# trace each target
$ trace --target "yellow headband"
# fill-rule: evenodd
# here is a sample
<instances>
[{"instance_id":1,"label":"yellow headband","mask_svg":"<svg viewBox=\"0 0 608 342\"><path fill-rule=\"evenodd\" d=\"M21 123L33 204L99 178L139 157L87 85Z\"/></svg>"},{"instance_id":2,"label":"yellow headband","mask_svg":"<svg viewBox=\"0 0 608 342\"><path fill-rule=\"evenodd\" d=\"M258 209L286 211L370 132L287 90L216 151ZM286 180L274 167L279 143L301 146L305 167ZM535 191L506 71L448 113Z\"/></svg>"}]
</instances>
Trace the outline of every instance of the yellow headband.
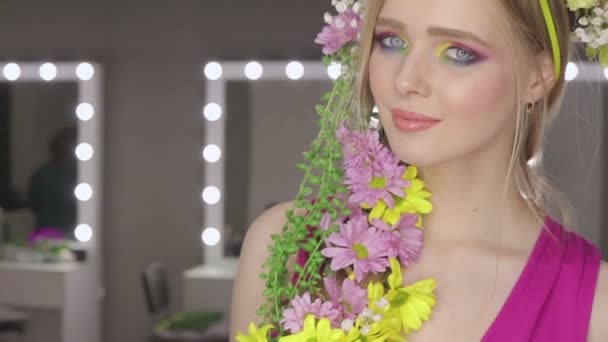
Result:
<instances>
[{"instance_id":1,"label":"yellow headband","mask_svg":"<svg viewBox=\"0 0 608 342\"><path fill-rule=\"evenodd\" d=\"M561 68L561 61L559 45L557 37L557 34L550 9L547 0L540 0L541 7L544 15L547 28L551 41L552 47L554 64L555 70L555 75L558 79Z\"/></svg>"}]
</instances>

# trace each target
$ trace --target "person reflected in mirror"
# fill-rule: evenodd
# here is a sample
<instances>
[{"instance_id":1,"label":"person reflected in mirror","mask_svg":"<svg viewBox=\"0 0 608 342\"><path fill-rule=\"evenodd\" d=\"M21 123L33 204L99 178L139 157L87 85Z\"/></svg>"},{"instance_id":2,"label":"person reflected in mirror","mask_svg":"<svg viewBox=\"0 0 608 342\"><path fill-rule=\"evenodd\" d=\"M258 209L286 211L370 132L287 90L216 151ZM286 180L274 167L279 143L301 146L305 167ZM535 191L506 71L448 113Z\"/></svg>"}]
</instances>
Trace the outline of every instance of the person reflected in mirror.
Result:
<instances>
[{"instance_id":1,"label":"person reflected in mirror","mask_svg":"<svg viewBox=\"0 0 608 342\"><path fill-rule=\"evenodd\" d=\"M77 125L73 124L59 130L49 141L50 159L35 170L30 178L28 197L28 203L35 215L36 221L36 230L44 227L57 229L65 233L67 237L72 237L76 222L76 212L77 200L74 193L77 181L77 160L74 152L77 142Z\"/></svg>"}]
</instances>

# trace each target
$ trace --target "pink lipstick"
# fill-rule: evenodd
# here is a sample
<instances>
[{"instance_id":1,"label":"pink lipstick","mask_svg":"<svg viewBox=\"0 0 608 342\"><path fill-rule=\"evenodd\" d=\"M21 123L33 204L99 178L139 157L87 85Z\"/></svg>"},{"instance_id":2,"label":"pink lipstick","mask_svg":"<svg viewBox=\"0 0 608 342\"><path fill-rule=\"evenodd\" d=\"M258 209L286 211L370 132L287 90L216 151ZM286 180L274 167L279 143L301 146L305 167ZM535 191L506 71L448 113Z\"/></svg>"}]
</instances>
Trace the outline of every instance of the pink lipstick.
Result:
<instances>
[{"instance_id":1,"label":"pink lipstick","mask_svg":"<svg viewBox=\"0 0 608 342\"><path fill-rule=\"evenodd\" d=\"M424 130L429 128L442 121L420 114L399 109L391 109L393 121L395 125L400 131L407 132L411 132Z\"/></svg>"}]
</instances>

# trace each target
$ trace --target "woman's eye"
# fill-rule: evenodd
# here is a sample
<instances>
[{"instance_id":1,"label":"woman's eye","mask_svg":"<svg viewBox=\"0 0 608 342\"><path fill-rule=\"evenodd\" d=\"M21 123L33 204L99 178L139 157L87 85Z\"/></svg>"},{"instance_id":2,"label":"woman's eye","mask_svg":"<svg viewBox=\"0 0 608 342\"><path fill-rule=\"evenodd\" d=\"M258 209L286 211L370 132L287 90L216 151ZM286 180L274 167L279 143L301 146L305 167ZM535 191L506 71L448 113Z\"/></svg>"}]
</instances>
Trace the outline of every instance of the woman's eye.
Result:
<instances>
[{"instance_id":1,"label":"woman's eye","mask_svg":"<svg viewBox=\"0 0 608 342\"><path fill-rule=\"evenodd\" d=\"M471 52L459 47L453 47L446 49L445 53L447 57L448 57L452 60L459 63L467 63L475 60L476 56Z\"/></svg>"},{"instance_id":2,"label":"woman's eye","mask_svg":"<svg viewBox=\"0 0 608 342\"><path fill-rule=\"evenodd\" d=\"M377 37L377 41L380 43L383 48L388 49L392 49L401 50L407 47L407 45L404 39L398 37L393 35L379 35L381 36Z\"/></svg>"}]
</instances>

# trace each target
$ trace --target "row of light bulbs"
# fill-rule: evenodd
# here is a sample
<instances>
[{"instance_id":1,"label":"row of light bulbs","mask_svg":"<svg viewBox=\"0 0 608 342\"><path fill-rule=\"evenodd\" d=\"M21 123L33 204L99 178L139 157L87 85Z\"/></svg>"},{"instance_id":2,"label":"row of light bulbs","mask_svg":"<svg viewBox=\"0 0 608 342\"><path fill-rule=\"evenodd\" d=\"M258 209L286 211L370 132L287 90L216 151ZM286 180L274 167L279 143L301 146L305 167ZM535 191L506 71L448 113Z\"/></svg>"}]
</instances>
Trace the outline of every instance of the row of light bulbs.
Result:
<instances>
[{"instance_id":1,"label":"row of light bulbs","mask_svg":"<svg viewBox=\"0 0 608 342\"><path fill-rule=\"evenodd\" d=\"M22 71L21 66L17 63L7 63L2 69L2 74L5 79L12 82L19 80L22 75ZM38 73L40 78L45 81L54 81L58 75L58 69L55 63L43 63L38 69ZM92 104L84 102L77 105L75 112L78 119L85 122L91 120L95 113L95 109ZM75 69L75 73L78 79L82 81L87 81L92 79L95 73L94 67L89 63L84 62L77 65ZM89 161L94 155L94 149L89 143L83 142L76 146L74 153L81 162ZM82 202L89 201L93 195L93 189L89 183L79 183L74 190L74 194L77 199ZM93 231L89 224L84 223L77 226L74 231L75 238L83 243L91 240Z\"/></svg>"},{"instance_id":2,"label":"row of light bulbs","mask_svg":"<svg viewBox=\"0 0 608 342\"><path fill-rule=\"evenodd\" d=\"M285 73L288 78L293 80L297 80L303 77L305 72L304 65L297 61L293 61L286 64L285 69ZM243 71L244 75L250 80L257 80L261 78L264 70L262 65L256 61L252 61L245 65ZM221 64L217 62L209 62L204 69L204 74L207 79L212 80L217 80L221 78L223 73L223 68ZM575 80L579 73L579 68L575 62L568 62L565 73L565 80L570 81ZM327 68L327 75L332 79L337 79L341 74L342 68L340 64L335 63L329 65ZM608 78L608 68L604 68L604 75L607 80Z\"/></svg>"},{"instance_id":3,"label":"row of light bulbs","mask_svg":"<svg viewBox=\"0 0 608 342\"><path fill-rule=\"evenodd\" d=\"M17 81L21 77L22 71L20 65L17 63L7 63L2 70L2 74L7 81ZM57 66L53 63L45 63L39 66L38 73L41 79L45 81L52 81L57 77L58 71ZM75 71L77 78L83 81L89 81L94 75L95 71L93 66L90 63L84 62L77 65Z\"/></svg>"},{"instance_id":4,"label":"row of light bulbs","mask_svg":"<svg viewBox=\"0 0 608 342\"><path fill-rule=\"evenodd\" d=\"M303 78L305 71L305 66L300 62L296 61L292 61L286 64L284 72L287 77L292 80L297 80ZM258 80L263 76L264 68L258 61L251 61L245 65L243 70L245 77L251 80ZM223 73L223 66L218 62L210 62L204 66L204 74L207 79L212 80L217 80L221 78ZM334 80L341 76L342 68L339 63L332 63L327 67L326 72L328 77Z\"/></svg>"}]
</instances>

